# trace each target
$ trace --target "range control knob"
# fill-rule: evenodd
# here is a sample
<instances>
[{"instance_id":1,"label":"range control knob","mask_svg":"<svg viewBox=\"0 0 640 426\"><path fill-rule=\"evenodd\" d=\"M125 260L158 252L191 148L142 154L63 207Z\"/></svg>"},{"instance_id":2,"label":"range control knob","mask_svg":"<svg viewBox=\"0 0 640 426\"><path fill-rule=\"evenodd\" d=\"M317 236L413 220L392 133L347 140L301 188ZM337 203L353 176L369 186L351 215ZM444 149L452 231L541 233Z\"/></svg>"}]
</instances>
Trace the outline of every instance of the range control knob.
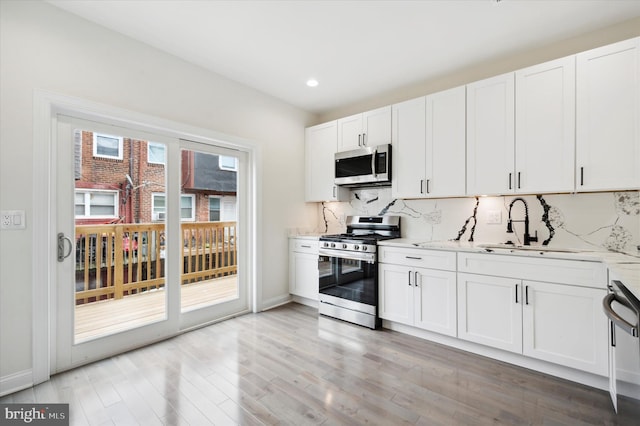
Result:
<instances>
[{"instance_id":1,"label":"range control knob","mask_svg":"<svg viewBox=\"0 0 640 426\"><path fill-rule=\"evenodd\" d=\"M335 248L336 244L335 246L335 243L331 243L330 246L331 248Z\"/></svg>"},{"instance_id":2,"label":"range control knob","mask_svg":"<svg viewBox=\"0 0 640 426\"><path fill-rule=\"evenodd\" d=\"M355 245L354 248L355 251L360 250L360 246L359 245Z\"/></svg>"},{"instance_id":3,"label":"range control knob","mask_svg":"<svg viewBox=\"0 0 640 426\"><path fill-rule=\"evenodd\" d=\"M345 249L347 249L348 245L347 247L347 244L342 244L342 248Z\"/></svg>"},{"instance_id":4,"label":"range control knob","mask_svg":"<svg viewBox=\"0 0 640 426\"><path fill-rule=\"evenodd\" d=\"M368 249L369 248L365 245L366 246L362 246L362 251L367 251Z\"/></svg>"}]
</instances>

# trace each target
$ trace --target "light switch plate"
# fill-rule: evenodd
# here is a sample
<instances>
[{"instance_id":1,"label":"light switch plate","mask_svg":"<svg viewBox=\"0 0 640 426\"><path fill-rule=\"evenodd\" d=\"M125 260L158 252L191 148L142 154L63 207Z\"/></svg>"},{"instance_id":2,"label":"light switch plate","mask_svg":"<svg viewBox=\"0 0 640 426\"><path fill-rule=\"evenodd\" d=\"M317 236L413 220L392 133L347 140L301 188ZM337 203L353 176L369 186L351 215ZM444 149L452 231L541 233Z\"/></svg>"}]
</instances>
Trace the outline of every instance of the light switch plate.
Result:
<instances>
[{"instance_id":1,"label":"light switch plate","mask_svg":"<svg viewBox=\"0 0 640 426\"><path fill-rule=\"evenodd\" d=\"M0 229L11 230L18 230L26 228L25 214L25 210L4 210L0 212Z\"/></svg>"}]
</instances>

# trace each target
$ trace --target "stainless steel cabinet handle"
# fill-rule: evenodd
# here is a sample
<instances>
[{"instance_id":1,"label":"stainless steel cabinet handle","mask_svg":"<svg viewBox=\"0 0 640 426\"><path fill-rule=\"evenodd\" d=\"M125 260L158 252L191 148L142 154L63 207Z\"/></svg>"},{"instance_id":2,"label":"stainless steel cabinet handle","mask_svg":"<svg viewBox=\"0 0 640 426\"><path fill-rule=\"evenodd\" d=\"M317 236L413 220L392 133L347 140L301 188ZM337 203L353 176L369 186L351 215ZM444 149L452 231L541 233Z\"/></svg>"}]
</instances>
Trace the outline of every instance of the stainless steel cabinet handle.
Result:
<instances>
[{"instance_id":1,"label":"stainless steel cabinet handle","mask_svg":"<svg viewBox=\"0 0 640 426\"><path fill-rule=\"evenodd\" d=\"M311 246L309 245L301 245L302 248L311 248Z\"/></svg>"},{"instance_id":2,"label":"stainless steel cabinet handle","mask_svg":"<svg viewBox=\"0 0 640 426\"><path fill-rule=\"evenodd\" d=\"M529 291L528 293L529 285L525 286L525 304L528 305L529 305Z\"/></svg>"},{"instance_id":3,"label":"stainless steel cabinet handle","mask_svg":"<svg viewBox=\"0 0 640 426\"><path fill-rule=\"evenodd\" d=\"M518 292L519 286L517 283L515 286L515 303L517 304L519 303L518 296Z\"/></svg>"},{"instance_id":4,"label":"stainless steel cabinet handle","mask_svg":"<svg viewBox=\"0 0 640 426\"><path fill-rule=\"evenodd\" d=\"M414 284L417 288L419 286L418 283L418 271L415 271L414 274Z\"/></svg>"},{"instance_id":5,"label":"stainless steel cabinet handle","mask_svg":"<svg viewBox=\"0 0 640 426\"><path fill-rule=\"evenodd\" d=\"M412 286L411 281L411 271L408 271L408 285L411 286Z\"/></svg>"},{"instance_id":6,"label":"stainless steel cabinet handle","mask_svg":"<svg viewBox=\"0 0 640 426\"><path fill-rule=\"evenodd\" d=\"M603 309L606 316L614 323L619 327L629 334L635 337L639 337L639 326L636 324L632 324L628 322L614 311L611 305L614 301L619 303L627 307L633 311L633 308L628 301L622 298L617 297L614 293L610 293L603 300Z\"/></svg>"},{"instance_id":7,"label":"stainless steel cabinet handle","mask_svg":"<svg viewBox=\"0 0 640 426\"><path fill-rule=\"evenodd\" d=\"M429 186L430 180L431 179L427 179L426 182L426 191L428 195L430 192Z\"/></svg>"},{"instance_id":8,"label":"stainless steel cabinet handle","mask_svg":"<svg viewBox=\"0 0 640 426\"><path fill-rule=\"evenodd\" d=\"M616 324L611 320L609 320L610 329L611 343L611 347L615 347L616 345L616 341L615 328Z\"/></svg>"},{"instance_id":9,"label":"stainless steel cabinet handle","mask_svg":"<svg viewBox=\"0 0 640 426\"><path fill-rule=\"evenodd\" d=\"M407 259L418 260L422 260L422 258L421 257L405 256Z\"/></svg>"},{"instance_id":10,"label":"stainless steel cabinet handle","mask_svg":"<svg viewBox=\"0 0 640 426\"><path fill-rule=\"evenodd\" d=\"M424 194L424 179L421 179L420 182L420 194Z\"/></svg>"},{"instance_id":11,"label":"stainless steel cabinet handle","mask_svg":"<svg viewBox=\"0 0 640 426\"><path fill-rule=\"evenodd\" d=\"M507 189L511 190L512 188L512 173L509 173L508 179L509 181L509 188Z\"/></svg>"},{"instance_id":12,"label":"stainless steel cabinet handle","mask_svg":"<svg viewBox=\"0 0 640 426\"><path fill-rule=\"evenodd\" d=\"M358 137L358 146L362 146L361 140L361 136L363 135L359 134Z\"/></svg>"},{"instance_id":13,"label":"stainless steel cabinet handle","mask_svg":"<svg viewBox=\"0 0 640 426\"><path fill-rule=\"evenodd\" d=\"M584 167L580 167L580 185L583 186L584 184Z\"/></svg>"},{"instance_id":14,"label":"stainless steel cabinet handle","mask_svg":"<svg viewBox=\"0 0 640 426\"><path fill-rule=\"evenodd\" d=\"M366 146L366 133L363 133L362 136L362 146Z\"/></svg>"},{"instance_id":15,"label":"stainless steel cabinet handle","mask_svg":"<svg viewBox=\"0 0 640 426\"><path fill-rule=\"evenodd\" d=\"M521 187L521 172L518 172L517 177L517 186L519 190Z\"/></svg>"}]
</instances>

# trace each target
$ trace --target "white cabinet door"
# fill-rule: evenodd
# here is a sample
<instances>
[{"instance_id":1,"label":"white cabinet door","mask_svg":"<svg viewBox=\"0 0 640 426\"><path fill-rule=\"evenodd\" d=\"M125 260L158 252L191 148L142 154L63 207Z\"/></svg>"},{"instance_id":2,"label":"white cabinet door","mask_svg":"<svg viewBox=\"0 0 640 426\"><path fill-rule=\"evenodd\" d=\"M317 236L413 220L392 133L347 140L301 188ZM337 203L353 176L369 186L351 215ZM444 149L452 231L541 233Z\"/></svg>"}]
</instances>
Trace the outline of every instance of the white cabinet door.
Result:
<instances>
[{"instance_id":1,"label":"white cabinet door","mask_svg":"<svg viewBox=\"0 0 640 426\"><path fill-rule=\"evenodd\" d=\"M378 268L379 280L379 303L378 314L380 318L408 325L413 325L413 296L414 292L412 284L414 277L410 276L411 272L410 268L403 266L388 264L379 264Z\"/></svg>"},{"instance_id":2,"label":"white cabinet door","mask_svg":"<svg viewBox=\"0 0 640 426\"><path fill-rule=\"evenodd\" d=\"M346 151L359 148L391 143L391 121L392 117L391 106L386 106L371 111L342 118L337 120L338 126L338 152Z\"/></svg>"},{"instance_id":3,"label":"white cabinet door","mask_svg":"<svg viewBox=\"0 0 640 426\"><path fill-rule=\"evenodd\" d=\"M445 271L425 269L414 269L413 283L414 287L414 323L416 327L455 337L457 333L456 273L451 271Z\"/></svg>"},{"instance_id":4,"label":"white cabinet door","mask_svg":"<svg viewBox=\"0 0 640 426\"><path fill-rule=\"evenodd\" d=\"M338 128L338 143L337 150L338 152L347 151L360 148L362 147L362 130L363 126L362 121L363 115L361 113L339 119L337 120Z\"/></svg>"},{"instance_id":5,"label":"white cabinet door","mask_svg":"<svg viewBox=\"0 0 640 426\"><path fill-rule=\"evenodd\" d=\"M513 192L514 152L514 73L508 73L467 85L467 193L471 195L484 195L503 194Z\"/></svg>"},{"instance_id":6,"label":"white cabinet door","mask_svg":"<svg viewBox=\"0 0 640 426\"><path fill-rule=\"evenodd\" d=\"M523 354L532 357L559 364L604 376L608 376L608 321L602 310L602 300L606 294L605 290L530 281L523 281Z\"/></svg>"},{"instance_id":7,"label":"white cabinet door","mask_svg":"<svg viewBox=\"0 0 640 426\"><path fill-rule=\"evenodd\" d=\"M577 141L576 160L576 190L581 191L631 189L640 188L640 37L584 52L577 55L577 88L576 135Z\"/></svg>"},{"instance_id":8,"label":"white cabinet door","mask_svg":"<svg viewBox=\"0 0 640 426\"><path fill-rule=\"evenodd\" d=\"M458 299L458 337L462 339L517 353L522 353L522 325L521 284L520 280L489 276L462 273L458 273L457 277Z\"/></svg>"},{"instance_id":9,"label":"white cabinet door","mask_svg":"<svg viewBox=\"0 0 640 426\"><path fill-rule=\"evenodd\" d=\"M425 196L425 178L426 156L425 134L426 128L426 106L424 97L415 99L392 105L392 148L392 198L413 198Z\"/></svg>"},{"instance_id":10,"label":"white cabinet door","mask_svg":"<svg viewBox=\"0 0 640 426\"><path fill-rule=\"evenodd\" d=\"M392 110L391 106L387 106L380 108L363 113L363 144L369 147L378 145L391 143L392 129Z\"/></svg>"},{"instance_id":11,"label":"white cabinet door","mask_svg":"<svg viewBox=\"0 0 640 426\"><path fill-rule=\"evenodd\" d=\"M516 71L515 76L516 93L515 156L515 191L521 193L568 192L574 191L575 149L575 56L570 56Z\"/></svg>"},{"instance_id":12,"label":"white cabinet door","mask_svg":"<svg viewBox=\"0 0 640 426\"><path fill-rule=\"evenodd\" d=\"M318 255L314 254L295 252L290 252L290 275L289 279L290 283L290 293L299 296L318 301L319 286L318 285L319 280L318 265Z\"/></svg>"},{"instance_id":13,"label":"white cabinet door","mask_svg":"<svg viewBox=\"0 0 640 426\"><path fill-rule=\"evenodd\" d=\"M305 129L305 200L309 202L348 200L349 192L346 188L339 187L334 184L334 157L337 147L337 122L333 121Z\"/></svg>"},{"instance_id":14,"label":"white cabinet door","mask_svg":"<svg viewBox=\"0 0 640 426\"><path fill-rule=\"evenodd\" d=\"M424 185L424 191L427 197L442 197L461 196L465 195L466 179L466 88L463 86L426 96L426 181Z\"/></svg>"}]
</instances>

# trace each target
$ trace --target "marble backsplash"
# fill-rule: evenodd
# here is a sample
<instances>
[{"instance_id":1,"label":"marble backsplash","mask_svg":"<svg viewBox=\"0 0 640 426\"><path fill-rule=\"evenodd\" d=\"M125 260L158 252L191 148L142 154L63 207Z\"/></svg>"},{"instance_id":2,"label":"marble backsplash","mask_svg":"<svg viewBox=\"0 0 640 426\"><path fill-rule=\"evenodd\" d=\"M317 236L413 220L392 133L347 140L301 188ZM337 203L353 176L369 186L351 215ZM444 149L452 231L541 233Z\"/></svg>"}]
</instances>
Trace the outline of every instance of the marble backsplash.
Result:
<instances>
[{"instance_id":1,"label":"marble backsplash","mask_svg":"<svg viewBox=\"0 0 640 426\"><path fill-rule=\"evenodd\" d=\"M514 233L507 233L508 212L510 204L517 196L452 198L448 199L392 199L390 188L352 189L349 202L327 202L319 204L319 223L314 231L320 233L339 233L345 231L345 218L349 215L375 215L392 214L401 216L402 236L424 241L454 240L499 243L510 240L519 243L523 242L524 222L513 222ZM640 191L578 194L548 194L522 197L528 205L531 236L537 231L538 239L537 245L546 241L550 247L567 247L583 249L606 249L637 254L640 243ZM524 220L524 204L517 201L512 208L512 220Z\"/></svg>"}]
</instances>

